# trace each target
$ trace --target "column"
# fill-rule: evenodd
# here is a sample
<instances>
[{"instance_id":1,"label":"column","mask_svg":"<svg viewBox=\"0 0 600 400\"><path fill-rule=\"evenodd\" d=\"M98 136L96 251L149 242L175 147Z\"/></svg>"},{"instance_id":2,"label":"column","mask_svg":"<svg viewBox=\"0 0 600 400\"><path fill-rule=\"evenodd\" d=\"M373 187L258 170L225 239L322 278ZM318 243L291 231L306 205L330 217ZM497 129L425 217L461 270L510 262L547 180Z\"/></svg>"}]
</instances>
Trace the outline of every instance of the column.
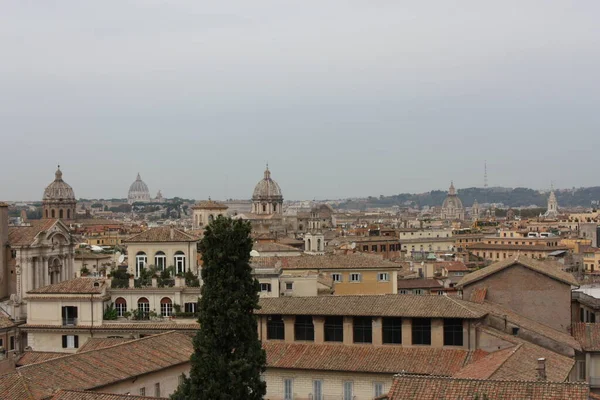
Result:
<instances>
[{"instance_id":1,"label":"column","mask_svg":"<svg viewBox=\"0 0 600 400\"><path fill-rule=\"evenodd\" d=\"M28 291L34 289L34 284L35 270L36 262L35 258L30 257L27 261L25 268L27 268L28 286Z\"/></svg>"},{"instance_id":2,"label":"column","mask_svg":"<svg viewBox=\"0 0 600 400\"><path fill-rule=\"evenodd\" d=\"M372 320L372 344L375 345L381 345L383 344L382 339L383 341L382 334L383 336L382 325L382 318L380 317L374 317Z\"/></svg>"},{"instance_id":3,"label":"column","mask_svg":"<svg viewBox=\"0 0 600 400\"><path fill-rule=\"evenodd\" d=\"M40 287L40 272L39 272L41 268L41 257L36 257L34 262L31 265L34 277L34 287L31 289L35 289Z\"/></svg>"},{"instance_id":4,"label":"column","mask_svg":"<svg viewBox=\"0 0 600 400\"><path fill-rule=\"evenodd\" d=\"M324 329L325 317L321 316L313 316L314 334L314 343L317 344L323 344L324 342Z\"/></svg>"},{"instance_id":5,"label":"column","mask_svg":"<svg viewBox=\"0 0 600 400\"><path fill-rule=\"evenodd\" d=\"M343 344L345 345L349 345L353 344L353 318L351 317L346 317L345 315L343 322Z\"/></svg>"},{"instance_id":6,"label":"column","mask_svg":"<svg viewBox=\"0 0 600 400\"><path fill-rule=\"evenodd\" d=\"M43 258L42 278L42 282L43 282L42 286L45 286L49 284L49 276L48 261L48 257L43 257L42 260Z\"/></svg>"},{"instance_id":7,"label":"column","mask_svg":"<svg viewBox=\"0 0 600 400\"><path fill-rule=\"evenodd\" d=\"M412 345L412 320L409 318L402 318L402 346L406 347Z\"/></svg>"},{"instance_id":8,"label":"column","mask_svg":"<svg viewBox=\"0 0 600 400\"><path fill-rule=\"evenodd\" d=\"M295 316L283 316L284 326L285 342L293 343L295 340L295 332L294 330Z\"/></svg>"},{"instance_id":9,"label":"column","mask_svg":"<svg viewBox=\"0 0 600 400\"><path fill-rule=\"evenodd\" d=\"M444 343L444 330L443 319L439 318L432 318L431 321L431 346L434 347L439 348L443 347Z\"/></svg>"}]
</instances>

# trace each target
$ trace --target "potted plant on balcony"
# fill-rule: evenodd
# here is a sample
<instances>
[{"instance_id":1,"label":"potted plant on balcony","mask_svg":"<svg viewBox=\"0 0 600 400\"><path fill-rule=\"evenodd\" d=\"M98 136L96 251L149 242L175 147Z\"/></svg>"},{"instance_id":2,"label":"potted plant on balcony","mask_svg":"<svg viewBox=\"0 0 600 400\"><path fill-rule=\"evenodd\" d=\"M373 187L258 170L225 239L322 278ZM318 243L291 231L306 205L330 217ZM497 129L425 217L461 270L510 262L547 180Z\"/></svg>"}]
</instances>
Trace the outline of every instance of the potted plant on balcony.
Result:
<instances>
[{"instance_id":1,"label":"potted plant on balcony","mask_svg":"<svg viewBox=\"0 0 600 400\"><path fill-rule=\"evenodd\" d=\"M89 272L89 269L87 268L87 264L84 264L80 270L80 275L83 277L88 276Z\"/></svg>"}]
</instances>

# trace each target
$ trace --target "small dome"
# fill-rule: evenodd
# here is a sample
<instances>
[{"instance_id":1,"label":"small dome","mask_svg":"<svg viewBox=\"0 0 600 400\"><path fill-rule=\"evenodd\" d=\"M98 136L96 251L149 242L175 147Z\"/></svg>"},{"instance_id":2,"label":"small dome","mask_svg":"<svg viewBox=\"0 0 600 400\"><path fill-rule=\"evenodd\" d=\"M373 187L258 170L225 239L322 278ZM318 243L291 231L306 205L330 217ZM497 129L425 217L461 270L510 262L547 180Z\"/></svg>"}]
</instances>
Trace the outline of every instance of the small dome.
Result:
<instances>
[{"instance_id":1,"label":"small dome","mask_svg":"<svg viewBox=\"0 0 600 400\"><path fill-rule=\"evenodd\" d=\"M462 202L458 196L457 196L455 187L454 186L452 181L448 193L448 195L444 201L442 207L444 209L463 209L463 205Z\"/></svg>"},{"instance_id":2,"label":"small dome","mask_svg":"<svg viewBox=\"0 0 600 400\"><path fill-rule=\"evenodd\" d=\"M43 199L44 201L55 200L75 200L75 195L73 190L70 185L63 181L62 176L62 172L59 166L55 174L55 180L51 184L47 186L44 192Z\"/></svg>"},{"instance_id":3,"label":"small dome","mask_svg":"<svg viewBox=\"0 0 600 400\"><path fill-rule=\"evenodd\" d=\"M132 183L129 189L128 198L130 202L140 201L144 202L145 201L151 201L150 192L148 187L144 181L143 182L139 173L138 174L136 180Z\"/></svg>"},{"instance_id":4,"label":"small dome","mask_svg":"<svg viewBox=\"0 0 600 400\"><path fill-rule=\"evenodd\" d=\"M256 184L253 194L253 200L282 200L283 196L280 188L278 184L271 178L271 174L267 165L267 167L264 173L264 178Z\"/></svg>"}]
</instances>

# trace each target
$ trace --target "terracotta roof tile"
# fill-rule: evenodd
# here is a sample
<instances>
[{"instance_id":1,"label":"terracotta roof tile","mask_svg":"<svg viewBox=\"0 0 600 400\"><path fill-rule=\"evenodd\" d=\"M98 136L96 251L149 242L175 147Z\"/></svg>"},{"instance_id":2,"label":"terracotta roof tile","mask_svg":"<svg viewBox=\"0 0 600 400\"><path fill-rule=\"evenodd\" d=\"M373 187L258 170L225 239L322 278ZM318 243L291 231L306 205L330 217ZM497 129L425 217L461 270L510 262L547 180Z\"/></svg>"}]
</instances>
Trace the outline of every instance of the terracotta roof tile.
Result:
<instances>
[{"instance_id":1,"label":"terracotta roof tile","mask_svg":"<svg viewBox=\"0 0 600 400\"><path fill-rule=\"evenodd\" d=\"M87 351L100 349L113 346L119 344L135 340L130 338L88 338L88 340L79 348L77 352L79 353Z\"/></svg>"},{"instance_id":2,"label":"terracotta roof tile","mask_svg":"<svg viewBox=\"0 0 600 400\"><path fill-rule=\"evenodd\" d=\"M300 251L298 248L283 244L280 243L264 242L253 243L253 249L260 253L263 252L288 252L299 253Z\"/></svg>"},{"instance_id":3,"label":"terracotta roof tile","mask_svg":"<svg viewBox=\"0 0 600 400\"><path fill-rule=\"evenodd\" d=\"M25 379L16 373L8 373L10 374L0 375L0 399L23 400L32 400L37 399L28 387Z\"/></svg>"},{"instance_id":4,"label":"terracotta roof tile","mask_svg":"<svg viewBox=\"0 0 600 400\"><path fill-rule=\"evenodd\" d=\"M575 339L580 343L583 350L586 351L594 351L592 352L600 351L600 324L596 323L575 323L572 327L572 334Z\"/></svg>"},{"instance_id":5,"label":"terracotta roof tile","mask_svg":"<svg viewBox=\"0 0 600 400\"><path fill-rule=\"evenodd\" d=\"M476 362L470 364L459 371L454 377L457 378L484 379L489 379L501 366L509 358L518 350L521 345L515 345L517 346L510 347L503 350L499 350L489 354Z\"/></svg>"},{"instance_id":6,"label":"terracotta roof tile","mask_svg":"<svg viewBox=\"0 0 600 400\"><path fill-rule=\"evenodd\" d=\"M124 394L100 393L96 392L82 391L64 390L60 390L52 396L49 400L133 400L156 399L160 399L155 397L139 396Z\"/></svg>"},{"instance_id":7,"label":"terracotta roof tile","mask_svg":"<svg viewBox=\"0 0 600 400\"><path fill-rule=\"evenodd\" d=\"M399 289L412 289L423 288L430 289L443 288L443 286L438 280L434 279L405 279L399 278L397 284Z\"/></svg>"},{"instance_id":8,"label":"terracotta roof tile","mask_svg":"<svg viewBox=\"0 0 600 400\"><path fill-rule=\"evenodd\" d=\"M280 265L283 270L290 269L310 269L314 270L347 269L373 269L390 268L399 270L404 268L404 264L397 263L385 260L379 256L362 253L353 253L349 254L329 254L317 256L311 255L304 255L293 257L255 257L251 263L266 266L271 266Z\"/></svg>"},{"instance_id":9,"label":"terracotta roof tile","mask_svg":"<svg viewBox=\"0 0 600 400\"><path fill-rule=\"evenodd\" d=\"M352 316L387 316L410 317L455 318L477 319L483 317L487 312L469 308L470 303L445 296L427 295L348 295L347 296L307 297L295 297L261 298L259 302L261 309L256 311L257 314L271 315L275 314L290 315L325 315Z\"/></svg>"},{"instance_id":10,"label":"terracotta roof tile","mask_svg":"<svg viewBox=\"0 0 600 400\"><path fill-rule=\"evenodd\" d=\"M476 303L480 304L484 303L485 300L487 295L487 287L482 287L480 288L475 288L472 292L470 297L470 301Z\"/></svg>"},{"instance_id":11,"label":"terracotta roof tile","mask_svg":"<svg viewBox=\"0 0 600 400\"><path fill-rule=\"evenodd\" d=\"M505 244L474 243L468 246L469 251L478 250L514 250L526 252L531 251L545 251L552 252L558 250L568 250L568 247L564 246L559 246L551 247L544 245L527 245Z\"/></svg>"},{"instance_id":12,"label":"terracotta roof tile","mask_svg":"<svg viewBox=\"0 0 600 400\"><path fill-rule=\"evenodd\" d=\"M519 265L555 279L569 285L579 286L578 281L570 274L561 269L565 267L562 264L550 261L540 261L524 256L518 256L517 258L504 260L490 265L477 271L471 273L462 278L457 285L459 287L464 286L483 279L488 276L515 265Z\"/></svg>"},{"instance_id":13,"label":"terracotta roof tile","mask_svg":"<svg viewBox=\"0 0 600 400\"><path fill-rule=\"evenodd\" d=\"M416 347L386 346L364 346L356 345L352 346L319 344L306 344L275 342L270 341L262 344L267 354L267 368L295 369L329 371L380 373L395 374L404 371L409 373L433 375L451 375L457 372L471 361L474 353L466 350Z\"/></svg>"},{"instance_id":14,"label":"terracotta roof tile","mask_svg":"<svg viewBox=\"0 0 600 400\"><path fill-rule=\"evenodd\" d=\"M0 311L0 329L10 328L16 326L16 325L10 317L1 310Z\"/></svg>"},{"instance_id":15,"label":"terracotta roof tile","mask_svg":"<svg viewBox=\"0 0 600 400\"><path fill-rule=\"evenodd\" d=\"M154 322L110 323L104 322L101 326L82 325L78 325L74 327L66 327L54 325L26 324L20 326L21 329L28 330L66 330L70 331L83 330L88 330L92 328L98 331L120 331L124 330L143 331L188 331L194 331L199 329L199 324L193 320L188 323L178 323L166 321L164 322Z\"/></svg>"},{"instance_id":16,"label":"terracotta roof tile","mask_svg":"<svg viewBox=\"0 0 600 400\"><path fill-rule=\"evenodd\" d=\"M33 220L29 222L30 226L9 226L8 241L11 246L27 246L33 243L40 232L46 231L52 227L59 220L55 219L45 219L41 220Z\"/></svg>"},{"instance_id":17,"label":"terracotta roof tile","mask_svg":"<svg viewBox=\"0 0 600 400\"><path fill-rule=\"evenodd\" d=\"M38 288L27 292L29 294L102 294L105 286L105 279L81 277Z\"/></svg>"},{"instance_id":18,"label":"terracotta roof tile","mask_svg":"<svg viewBox=\"0 0 600 400\"><path fill-rule=\"evenodd\" d=\"M152 228L138 234L132 236L123 241L125 243L136 243L159 242L194 242L199 241L197 237L188 234L178 229L167 226L162 227Z\"/></svg>"},{"instance_id":19,"label":"terracotta roof tile","mask_svg":"<svg viewBox=\"0 0 600 400\"><path fill-rule=\"evenodd\" d=\"M28 397L20 396L4 397L0 398L23 399L33 398L38 399L47 398L59 389L76 390L87 390L100 387L129 378L156 371L176 365L187 363L193 351L192 339L186 335L174 332L167 332L101 349L72 354L42 362L21 367L15 372L7 375L7 384L18 381L21 376L29 391L34 396ZM4 382L0 382L0 390L4 390Z\"/></svg>"},{"instance_id":20,"label":"terracotta roof tile","mask_svg":"<svg viewBox=\"0 0 600 400\"><path fill-rule=\"evenodd\" d=\"M474 399L478 393L482 399L484 394L491 400L562 400L566 399L575 400L588 400L590 391L588 385L583 383L563 383L543 381L533 381L511 380L506 381L494 380L456 379L457 378L400 375L396 377L386 398L390 400L459 400Z\"/></svg>"},{"instance_id":21,"label":"terracotta roof tile","mask_svg":"<svg viewBox=\"0 0 600 400\"><path fill-rule=\"evenodd\" d=\"M16 364L18 366L23 366L33 364L40 362L48 361L49 360L67 355L66 353L60 352L54 352L32 351L25 351L17 361Z\"/></svg>"},{"instance_id":22,"label":"terracotta roof tile","mask_svg":"<svg viewBox=\"0 0 600 400\"><path fill-rule=\"evenodd\" d=\"M212 209L225 210L229 207L222 203L215 201L208 199L210 200L201 201L197 203L193 206L190 208L195 209Z\"/></svg>"}]
</instances>

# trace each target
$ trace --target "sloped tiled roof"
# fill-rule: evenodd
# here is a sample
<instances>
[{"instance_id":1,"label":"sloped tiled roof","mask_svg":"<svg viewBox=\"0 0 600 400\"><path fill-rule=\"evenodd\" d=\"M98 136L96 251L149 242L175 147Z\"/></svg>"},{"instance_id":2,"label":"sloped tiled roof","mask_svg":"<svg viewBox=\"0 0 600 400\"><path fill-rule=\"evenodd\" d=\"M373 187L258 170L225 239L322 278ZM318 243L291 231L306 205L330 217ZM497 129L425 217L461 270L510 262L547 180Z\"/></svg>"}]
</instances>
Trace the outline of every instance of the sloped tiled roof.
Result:
<instances>
[{"instance_id":1,"label":"sloped tiled roof","mask_svg":"<svg viewBox=\"0 0 600 400\"><path fill-rule=\"evenodd\" d=\"M222 210L229 209L227 208L229 207L222 203L208 199L210 200L201 201L197 203L193 206L190 208L195 209L215 209Z\"/></svg>"},{"instance_id":2,"label":"sloped tiled roof","mask_svg":"<svg viewBox=\"0 0 600 400\"><path fill-rule=\"evenodd\" d=\"M101 294L105 285L105 281L103 279L83 277L73 279L38 288L27 292L29 294Z\"/></svg>"},{"instance_id":3,"label":"sloped tiled roof","mask_svg":"<svg viewBox=\"0 0 600 400\"><path fill-rule=\"evenodd\" d=\"M399 289L414 289L423 288L428 289L443 288L443 286L438 280L434 279L405 279L399 278L397 284Z\"/></svg>"},{"instance_id":4,"label":"sloped tiled roof","mask_svg":"<svg viewBox=\"0 0 600 400\"><path fill-rule=\"evenodd\" d=\"M457 373L453 375L456 378L483 379L490 379L491 377L502 365L509 358L522 346L520 344L515 346L493 352L484 357L476 362L470 364L462 369Z\"/></svg>"},{"instance_id":5,"label":"sloped tiled roof","mask_svg":"<svg viewBox=\"0 0 600 400\"><path fill-rule=\"evenodd\" d=\"M10 373L8 374L0 375L0 399L28 400L32 400L37 399L28 387L25 379L16 373Z\"/></svg>"},{"instance_id":6,"label":"sloped tiled roof","mask_svg":"<svg viewBox=\"0 0 600 400\"><path fill-rule=\"evenodd\" d=\"M264 242L253 243L253 249L260 253L263 252L286 252L299 253L300 251L298 248L283 244L280 243Z\"/></svg>"},{"instance_id":7,"label":"sloped tiled roof","mask_svg":"<svg viewBox=\"0 0 600 400\"><path fill-rule=\"evenodd\" d=\"M0 311L0 329L10 328L16 326L14 322L10 318L10 317L1 310Z\"/></svg>"},{"instance_id":8,"label":"sloped tiled roof","mask_svg":"<svg viewBox=\"0 0 600 400\"><path fill-rule=\"evenodd\" d=\"M469 300L472 302L481 304L485 301L487 294L487 287L479 287L472 291Z\"/></svg>"},{"instance_id":9,"label":"sloped tiled roof","mask_svg":"<svg viewBox=\"0 0 600 400\"><path fill-rule=\"evenodd\" d=\"M50 400L136 400L159 399L155 397L139 396L124 394L100 393L96 392L82 391L64 390L60 390L51 397Z\"/></svg>"},{"instance_id":10,"label":"sloped tiled roof","mask_svg":"<svg viewBox=\"0 0 600 400\"><path fill-rule=\"evenodd\" d=\"M132 377L157 371L188 362L193 350L192 339L186 335L174 332L167 332L101 349L72 354L42 362L21 367L14 372L0 377L0 396L6 390L5 385L14 388L15 395L0 398L21 399L38 399L47 398L59 389L74 390L87 390L100 387ZM19 387L18 382L26 383L24 389Z\"/></svg>"},{"instance_id":11,"label":"sloped tiled roof","mask_svg":"<svg viewBox=\"0 0 600 400\"><path fill-rule=\"evenodd\" d=\"M17 361L16 364L18 366L23 366L46 361L67 355L69 353L55 352L31 351L25 351Z\"/></svg>"},{"instance_id":12,"label":"sloped tiled roof","mask_svg":"<svg viewBox=\"0 0 600 400\"><path fill-rule=\"evenodd\" d=\"M293 257L258 257L251 262L262 265L269 265L273 266L280 263L282 269L310 269L314 270L329 269L366 269L387 268L402 269L405 265L385 260L379 256L356 252L349 254L329 254L317 256L311 255L304 255Z\"/></svg>"},{"instance_id":13,"label":"sloped tiled roof","mask_svg":"<svg viewBox=\"0 0 600 400\"><path fill-rule=\"evenodd\" d=\"M563 383L544 381L504 380L483 380L440 377L400 375L396 377L388 394L384 399L395 400L473 400L478 393L480 399L488 398L493 400L588 400L590 392L589 386L584 383Z\"/></svg>"},{"instance_id":14,"label":"sloped tiled roof","mask_svg":"<svg viewBox=\"0 0 600 400\"><path fill-rule=\"evenodd\" d=\"M267 354L267 367L272 368L332 371L395 374L404 371L415 374L438 375L452 375L469 363L484 356L486 352L424 347L366 346L356 345L351 346L337 345L286 343L269 341L262 344Z\"/></svg>"},{"instance_id":15,"label":"sloped tiled roof","mask_svg":"<svg viewBox=\"0 0 600 400\"><path fill-rule=\"evenodd\" d=\"M165 242L194 242L198 241L198 238L188 234L178 229L167 226L152 228L138 234L132 236L123 241L125 243L142 243Z\"/></svg>"},{"instance_id":16,"label":"sloped tiled roof","mask_svg":"<svg viewBox=\"0 0 600 400\"><path fill-rule=\"evenodd\" d=\"M377 316L420 317L441 318L458 318L475 319L483 317L487 312L468 308L469 303L461 300L451 298L447 296L411 295L349 295L347 296L332 296L261 298L259 302L261 309L256 311L257 314L271 315L276 314L286 315Z\"/></svg>"},{"instance_id":17,"label":"sloped tiled roof","mask_svg":"<svg viewBox=\"0 0 600 400\"><path fill-rule=\"evenodd\" d=\"M134 340L129 338L90 338L76 351L79 353L87 351L100 349L109 347Z\"/></svg>"},{"instance_id":18,"label":"sloped tiled roof","mask_svg":"<svg viewBox=\"0 0 600 400\"><path fill-rule=\"evenodd\" d=\"M569 333L558 330L523 316L506 307L501 306L497 304L486 301L480 304L469 302L469 307L480 312L485 312L489 314L493 314L499 317L517 325L523 329L528 330L542 336L544 336L556 342L568 345L569 346L576 350L581 350L581 346Z\"/></svg>"},{"instance_id":19,"label":"sloped tiled roof","mask_svg":"<svg viewBox=\"0 0 600 400\"><path fill-rule=\"evenodd\" d=\"M32 220L29 222L29 226L10 226L8 233L8 241L11 246L27 246L32 244L39 233L50 229L59 220L55 219L44 219L40 220Z\"/></svg>"},{"instance_id":20,"label":"sloped tiled roof","mask_svg":"<svg viewBox=\"0 0 600 400\"><path fill-rule=\"evenodd\" d=\"M600 351L600 324L596 323L575 323L572 327L572 334L575 339L580 343L583 350L588 351L595 352Z\"/></svg>"},{"instance_id":21,"label":"sloped tiled roof","mask_svg":"<svg viewBox=\"0 0 600 400\"><path fill-rule=\"evenodd\" d=\"M570 274L562 270L563 265L552 261L541 261L535 260L529 257L519 256L513 259L509 259L498 262L474 272L468 274L459 281L457 285L459 287L465 286L510 267L514 265L519 265L537 272L569 285L575 286L579 286L578 281Z\"/></svg>"},{"instance_id":22,"label":"sloped tiled roof","mask_svg":"<svg viewBox=\"0 0 600 400\"><path fill-rule=\"evenodd\" d=\"M505 360L499 365L497 369L491 371L490 379L502 379L509 380L514 379L533 380L537 380L537 360L544 357L546 361L546 371L547 379L551 381L560 382L566 381L575 364L575 360L522 339L491 328L480 328L483 332L513 344L517 346L512 354L508 354ZM484 361L484 365L489 364Z\"/></svg>"}]
</instances>

